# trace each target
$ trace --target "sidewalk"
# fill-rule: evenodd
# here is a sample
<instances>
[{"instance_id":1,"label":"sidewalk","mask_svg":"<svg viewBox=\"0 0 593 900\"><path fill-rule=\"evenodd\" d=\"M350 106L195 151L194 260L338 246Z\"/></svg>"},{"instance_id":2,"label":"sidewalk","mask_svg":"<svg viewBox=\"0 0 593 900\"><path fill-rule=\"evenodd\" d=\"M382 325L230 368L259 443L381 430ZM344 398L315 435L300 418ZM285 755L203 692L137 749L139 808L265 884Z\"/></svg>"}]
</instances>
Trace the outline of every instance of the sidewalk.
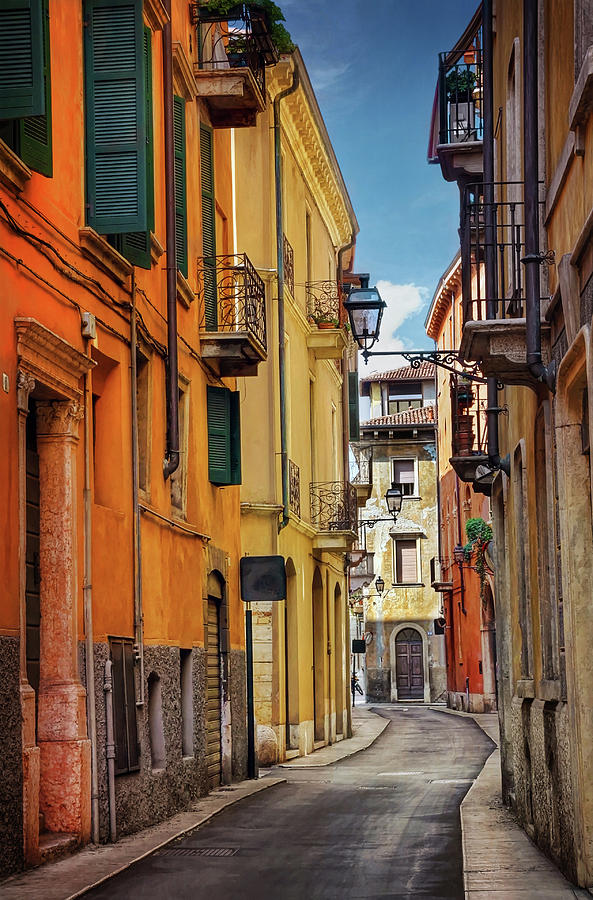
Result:
<instances>
[{"instance_id":1,"label":"sidewalk","mask_svg":"<svg viewBox=\"0 0 593 900\"><path fill-rule=\"evenodd\" d=\"M497 745L461 804L461 818L464 870L465 899L470 900L559 900L578 897L591 899L589 892L576 887L566 880L554 864L540 851L514 819L512 813L502 805L501 794L500 752L498 748L498 719L496 714L469 714L438 707L440 712L473 718Z\"/></svg>"},{"instance_id":2,"label":"sidewalk","mask_svg":"<svg viewBox=\"0 0 593 900\"><path fill-rule=\"evenodd\" d=\"M352 711L353 737L320 749L309 755L285 762L279 764L277 768L306 768L327 766L368 748L389 725L389 720L378 715L363 706L355 706Z\"/></svg>"}]
</instances>

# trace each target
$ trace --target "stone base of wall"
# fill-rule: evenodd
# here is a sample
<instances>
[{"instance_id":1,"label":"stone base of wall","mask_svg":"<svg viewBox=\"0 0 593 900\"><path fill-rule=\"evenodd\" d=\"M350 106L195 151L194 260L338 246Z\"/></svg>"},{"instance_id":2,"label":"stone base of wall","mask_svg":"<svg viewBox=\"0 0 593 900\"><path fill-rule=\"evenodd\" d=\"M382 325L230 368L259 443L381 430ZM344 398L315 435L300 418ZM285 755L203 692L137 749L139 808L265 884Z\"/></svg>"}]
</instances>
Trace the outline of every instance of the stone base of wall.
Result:
<instances>
[{"instance_id":1,"label":"stone base of wall","mask_svg":"<svg viewBox=\"0 0 593 900\"><path fill-rule=\"evenodd\" d=\"M2 718L2 724L0 728L0 759L2 763L2 776L0 782L0 875L4 876L21 870L23 866L23 816L22 725L19 686L19 638L3 636L0 639L0 706Z\"/></svg>"},{"instance_id":2,"label":"stone base of wall","mask_svg":"<svg viewBox=\"0 0 593 900\"><path fill-rule=\"evenodd\" d=\"M246 658L244 650L230 650L230 661L231 720L232 742L232 777L234 781L247 779L247 708L246 685Z\"/></svg>"},{"instance_id":3,"label":"stone base of wall","mask_svg":"<svg viewBox=\"0 0 593 900\"><path fill-rule=\"evenodd\" d=\"M469 706L468 703L468 696L463 692L456 692L448 691L446 695L447 706L452 709L475 713L483 713L496 711L496 700L486 695L469 693Z\"/></svg>"},{"instance_id":4,"label":"stone base of wall","mask_svg":"<svg viewBox=\"0 0 593 900\"><path fill-rule=\"evenodd\" d=\"M366 668L366 691L365 698L366 702L391 702L391 673L390 669L374 668Z\"/></svg>"}]
</instances>

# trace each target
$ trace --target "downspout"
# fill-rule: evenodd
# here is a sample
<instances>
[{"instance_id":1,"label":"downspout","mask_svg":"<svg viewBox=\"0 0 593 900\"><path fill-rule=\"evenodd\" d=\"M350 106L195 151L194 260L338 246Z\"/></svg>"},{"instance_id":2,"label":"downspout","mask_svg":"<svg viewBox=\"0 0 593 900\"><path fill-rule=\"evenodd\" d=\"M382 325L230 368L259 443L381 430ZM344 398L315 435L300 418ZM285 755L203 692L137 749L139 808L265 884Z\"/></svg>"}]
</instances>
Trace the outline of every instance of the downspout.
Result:
<instances>
[{"instance_id":1,"label":"downspout","mask_svg":"<svg viewBox=\"0 0 593 900\"><path fill-rule=\"evenodd\" d=\"M145 701L144 686L144 654L143 631L142 576L141 532L141 514L139 500L139 460L138 437L137 384L137 325L136 302L136 281L134 268L132 275L131 343L131 384L132 438L133 514L134 603L135 643L135 655L139 665L139 698L137 702L137 706L143 706Z\"/></svg>"},{"instance_id":2,"label":"downspout","mask_svg":"<svg viewBox=\"0 0 593 900\"><path fill-rule=\"evenodd\" d=\"M98 844L100 836L99 829L99 801L98 778L96 713L92 606L92 522L90 458L92 440L91 436L92 398L91 367L86 370L84 382L84 509L84 568L83 599L85 642L85 667L87 698L87 724L91 747L91 834L93 843ZM91 359L91 340L87 339L87 356Z\"/></svg>"},{"instance_id":3,"label":"downspout","mask_svg":"<svg viewBox=\"0 0 593 900\"><path fill-rule=\"evenodd\" d=\"M276 210L276 230L278 289L278 332L280 409L281 470L282 486L282 517L278 526L279 533L289 523L289 479L287 445L286 401L286 377L284 340L285 326L284 301L283 217L282 171L280 101L298 89L300 78L298 70L295 66L292 73L292 85L274 98L273 104L274 126L275 184Z\"/></svg>"},{"instance_id":4,"label":"downspout","mask_svg":"<svg viewBox=\"0 0 593 900\"><path fill-rule=\"evenodd\" d=\"M173 128L172 40L171 31L171 0L163 0L169 18L162 30L163 58L164 141L165 161L166 250L167 330L168 355L167 360L166 379L167 447L163 467L165 481L177 470L180 461L179 446L178 407L179 402L178 389L177 320L177 285L175 211L174 137Z\"/></svg>"},{"instance_id":5,"label":"downspout","mask_svg":"<svg viewBox=\"0 0 593 900\"><path fill-rule=\"evenodd\" d=\"M456 474L455 481L456 504L457 510L457 521L458 543L459 547L463 547L463 541L461 519L461 506L459 486L459 478ZM465 589L463 569L463 564L459 564L460 588L461 610L464 615L467 615L467 611L465 607Z\"/></svg>"},{"instance_id":6,"label":"downspout","mask_svg":"<svg viewBox=\"0 0 593 900\"><path fill-rule=\"evenodd\" d=\"M104 682L103 686L105 695L106 717L106 754L108 777L109 823L110 842L115 843L117 839L116 801L115 786L115 742L114 735L113 702L112 663L111 659L106 659L104 670Z\"/></svg>"},{"instance_id":7,"label":"downspout","mask_svg":"<svg viewBox=\"0 0 593 900\"><path fill-rule=\"evenodd\" d=\"M343 408L342 425L343 463L344 479L345 483L350 482L349 457L349 419L345 412L349 410L349 387L348 382L349 364L347 347L345 348L342 355L341 363L342 385L342 410ZM352 248L355 244L356 236L353 232L350 241L338 250L337 259L337 277L338 291L340 298L340 307L341 305L341 294L342 288L343 266L342 262L343 254Z\"/></svg>"},{"instance_id":8,"label":"downspout","mask_svg":"<svg viewBox=\"0 0 593 900\"><path fill-rule=\"evenodd\" d=\"M521 261L525 266L526 326L526 356L529 372L539 381L546 384L551 392L555 390L556 363L545 366L542 360L540 302L540 267L542 260L539 244L539 170L538 145L538 0L524 0L523 67L524 93L524 195L525 217L525 255Z\"/></svg>"}]
</instances>

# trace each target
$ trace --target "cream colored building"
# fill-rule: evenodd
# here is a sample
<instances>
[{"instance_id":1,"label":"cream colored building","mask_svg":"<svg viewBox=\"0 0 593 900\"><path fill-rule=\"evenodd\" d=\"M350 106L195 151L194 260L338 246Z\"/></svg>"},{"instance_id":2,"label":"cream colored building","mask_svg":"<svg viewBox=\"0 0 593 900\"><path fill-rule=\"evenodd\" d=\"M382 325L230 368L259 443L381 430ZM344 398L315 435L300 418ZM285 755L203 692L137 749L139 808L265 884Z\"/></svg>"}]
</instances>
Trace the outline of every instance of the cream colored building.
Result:
<instances>
[{"instance_id":1,"label":"cream colored building","mask_svg":"<svg viewBox=\"0 0 593 900\"><path fill-rule=\"evenodd\" d=\"M254 605L254 686L259 764L270 764L341 739L349 735L346 556L356 538L356 494L347 482L344 462L348 436L348 369L356 366L338 290L342 270L351 264L357 222L299 50L269 70L267 88L270 101L253 129L236 130L233 140L237 246L243 247L267 286L268 361L259 367L260 377L239 382L241 401L243 480L241 492L243 554L253 555L281 554L285 558L288 586L286 602Z\"/></svg>"}]
</instances>

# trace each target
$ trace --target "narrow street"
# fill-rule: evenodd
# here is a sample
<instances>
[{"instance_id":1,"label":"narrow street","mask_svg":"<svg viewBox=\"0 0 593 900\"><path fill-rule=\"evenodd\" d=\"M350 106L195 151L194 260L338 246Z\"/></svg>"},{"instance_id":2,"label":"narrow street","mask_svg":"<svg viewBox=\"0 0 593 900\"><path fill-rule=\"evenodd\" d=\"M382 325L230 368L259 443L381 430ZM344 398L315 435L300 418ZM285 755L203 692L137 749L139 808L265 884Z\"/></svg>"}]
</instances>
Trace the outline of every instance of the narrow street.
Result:
<instances>
[{"instance_id":1,"label":"narrow street","mask_svg":"<svg viewBox=\"0 0 593 900\"><path fill-rule=\"evenodd\" d=\"M202 827L142 861L87 895L91 898L122 898L134 895L148 898L208 898L214 900L229 898L357 898L396 897L463 898L463 886L459 805L493 749L493 744L473 721L443 714L428 708L413 707L376 710L391 720L389 726L368 750L327 767L276 769L287 781L229 808ZM236 851L227 855L205 856L190 851L216 848Z\"/></svg>"}]
</instances>

